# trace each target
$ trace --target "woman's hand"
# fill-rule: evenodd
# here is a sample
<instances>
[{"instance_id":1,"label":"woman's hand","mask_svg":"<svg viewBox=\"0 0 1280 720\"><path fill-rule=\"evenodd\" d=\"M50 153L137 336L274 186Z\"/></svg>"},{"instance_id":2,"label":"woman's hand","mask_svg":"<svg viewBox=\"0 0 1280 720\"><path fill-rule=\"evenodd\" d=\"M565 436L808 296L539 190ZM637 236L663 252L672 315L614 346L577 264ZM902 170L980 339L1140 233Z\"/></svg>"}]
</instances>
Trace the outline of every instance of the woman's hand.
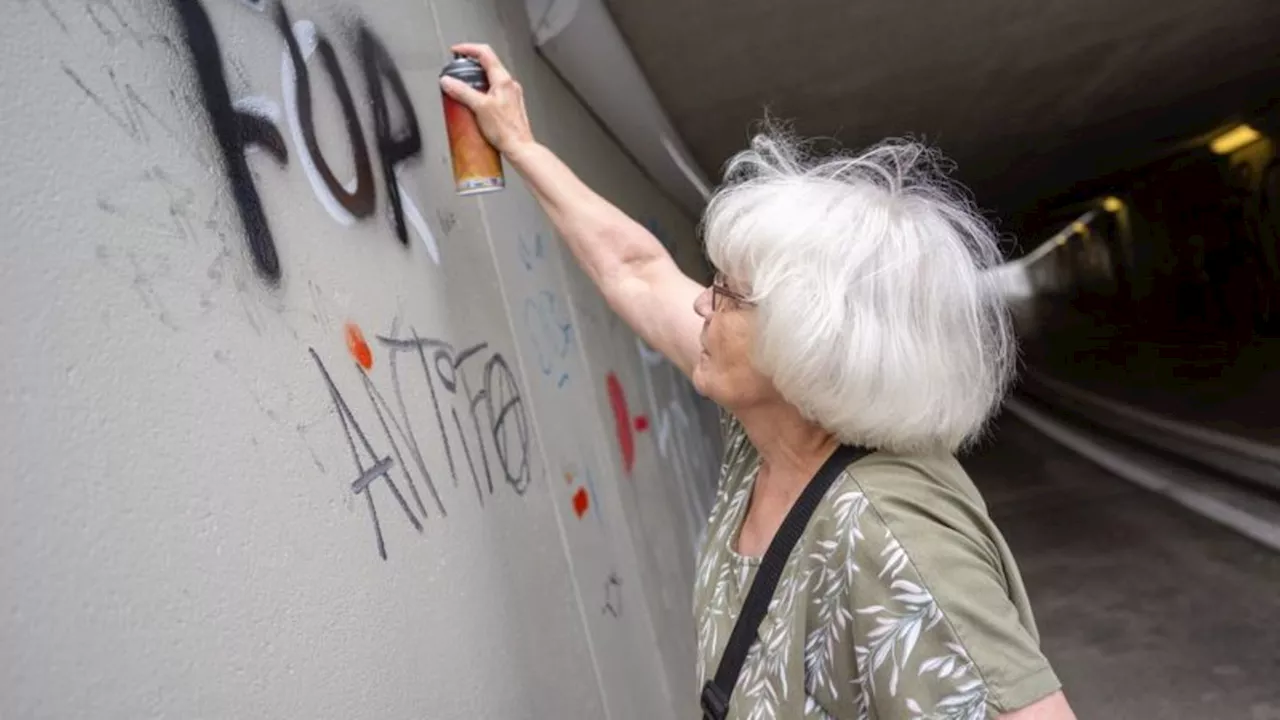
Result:
<instances>
[{"instance_id":1,"label":"woman's hand","mask_svg":"<svg viewBox=\"0 0 1280 720\"><path fill-rule=\"evenodd\" d=\"M451 47L452 51L476 59L486 72L490 86L488 92L480 92L453 78L441 77L441 86L448 95L466 106L474 112L481 130L491 144L504 154L509 155L521 147L533 144L534 140L524 103L522 89L488 45L463 43Z\"/></svg>"},{"instance_id":2,"label":"woman's hand","mask_svg":"<svg viewBox=\"0 0 1280 720\"><path fill-rule=\"evenodd\" d=\"M525 108L522 90L488 45L457 44L452 51L476 59L487 73L490 89L483 93L451 78L441 78L441 86L448 95L473 111L483 134L521 176L567 246L610 305L650 346L660 351L688 375L702 351L699 339L703 320L691 309L704 288L683 274L661 242L646 229L583 183L551 150L535 142Z\"/></svg>"}]
</instances>

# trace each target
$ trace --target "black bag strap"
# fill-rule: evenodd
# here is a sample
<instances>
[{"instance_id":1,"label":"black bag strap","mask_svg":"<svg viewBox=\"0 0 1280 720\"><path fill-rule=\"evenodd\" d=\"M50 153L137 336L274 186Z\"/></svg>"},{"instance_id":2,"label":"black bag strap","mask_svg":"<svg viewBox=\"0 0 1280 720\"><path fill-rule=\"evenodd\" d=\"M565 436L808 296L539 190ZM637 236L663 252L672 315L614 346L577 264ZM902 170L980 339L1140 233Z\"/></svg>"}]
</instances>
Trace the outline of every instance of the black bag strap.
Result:
<instances>
[{"instance_id":1,"label":"black bag strap","mask_svg":"<svg viewBox=\"0 0 1280 720\"><path fill-rule=\"evenodd\" d=\"M751 645L755 642L759 626L765 615L787 560L806 527L811 516L831 485L846 467L869 453L867 449L841 444L823 464L795 502L769 545L755 576L737 621L727 643L715 676L704 685L700 696L704 720L725 720L732 693Z\"/></svg>"}]
</instances>

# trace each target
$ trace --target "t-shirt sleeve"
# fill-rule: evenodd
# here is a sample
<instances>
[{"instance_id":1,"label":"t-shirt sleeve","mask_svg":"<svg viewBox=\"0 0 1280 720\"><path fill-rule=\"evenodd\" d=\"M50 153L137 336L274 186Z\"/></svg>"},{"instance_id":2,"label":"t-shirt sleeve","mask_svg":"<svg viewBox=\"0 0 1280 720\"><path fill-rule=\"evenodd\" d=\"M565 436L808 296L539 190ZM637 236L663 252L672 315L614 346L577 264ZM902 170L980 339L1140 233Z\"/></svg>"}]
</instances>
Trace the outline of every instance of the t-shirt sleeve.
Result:
<instances>
[{"instance_id":1,"label":"t-shirt sleeve","mask_svg":"<svg viewBox=\"0 0 1280 720\"><path fill-rule=\"evenodd\" d=\"M984 718L1019 709L1060 689L1059 681L1040 649L1033 622L1014 602L990 522L978 508L912 468L889 470L891 477L864 490L867 500L849 557L856 569L850 597L857 681L875 716L901 718Z\"/></svg>"}]
</instances>

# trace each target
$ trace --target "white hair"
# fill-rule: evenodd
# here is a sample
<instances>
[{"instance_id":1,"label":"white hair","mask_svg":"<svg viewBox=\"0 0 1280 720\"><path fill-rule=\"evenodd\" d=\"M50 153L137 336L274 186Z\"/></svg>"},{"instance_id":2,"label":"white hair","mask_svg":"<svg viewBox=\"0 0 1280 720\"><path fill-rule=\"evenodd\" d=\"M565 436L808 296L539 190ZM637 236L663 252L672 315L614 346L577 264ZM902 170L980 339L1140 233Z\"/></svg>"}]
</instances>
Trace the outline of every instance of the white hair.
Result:
<instances>
[{"instance_id":1,"label":"white hair","mask_svg":"<svg viewBox=\"0 0 1280 720\"><path fill-rule=\"evenodd\" d=\"M772 130L755 137L750 148L733 157L702 221L708 256L715 267L744 285L759 311L753 362L770 377L783 398L843 441L896 452L960 450L976 439L1000 403L1013 375L1017 352L1008 310L989 272L1002 258L994 230L971 205L966 194L945 176L938 153L921 144L903 140L887 140L861 153L814 158L788 135Z\"/></svg>"}]
</instances>

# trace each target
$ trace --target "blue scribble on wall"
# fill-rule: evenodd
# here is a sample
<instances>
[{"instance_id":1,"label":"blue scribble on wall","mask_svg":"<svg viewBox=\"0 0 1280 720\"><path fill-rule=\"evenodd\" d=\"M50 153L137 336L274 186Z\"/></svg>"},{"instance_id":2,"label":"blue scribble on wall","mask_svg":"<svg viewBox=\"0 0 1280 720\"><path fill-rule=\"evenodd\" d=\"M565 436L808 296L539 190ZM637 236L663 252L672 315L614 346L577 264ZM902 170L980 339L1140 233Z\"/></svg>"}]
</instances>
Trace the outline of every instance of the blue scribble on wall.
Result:
<instances>
[{"instance_id":1,"label":"blue scribble on wall","mask_svg":"<svg viewBox=\"0 0 1280 720\"><path fill-rule=\"evenodd\" d=\"M539 368L545 377L558 376L556 381L557 387L563 388L569 380L567 369L567 357L573 342L573 329L567 309L557 296L549 290L542 290L535 296L525 300L525 323L537 353Z\"/></svg>"},{"instance_id":2,"label":"blue scribble on wall","mask_svg":"<svg viewBox=\"0 0 1280 720\"><path fill-rule=\"evenodd\" d=\"M557 388L564 388L570 379L568 354L573 344L573 328L569 308L555 291L543 288L524 300L524 324L537 355L539 369L545 377L554 378ZM522 232L517 238L517 247L521 261L527 271L531 272L546 258L546 240L544 234L535 232L530 236Z\"/></svg>"}]
</instances>

